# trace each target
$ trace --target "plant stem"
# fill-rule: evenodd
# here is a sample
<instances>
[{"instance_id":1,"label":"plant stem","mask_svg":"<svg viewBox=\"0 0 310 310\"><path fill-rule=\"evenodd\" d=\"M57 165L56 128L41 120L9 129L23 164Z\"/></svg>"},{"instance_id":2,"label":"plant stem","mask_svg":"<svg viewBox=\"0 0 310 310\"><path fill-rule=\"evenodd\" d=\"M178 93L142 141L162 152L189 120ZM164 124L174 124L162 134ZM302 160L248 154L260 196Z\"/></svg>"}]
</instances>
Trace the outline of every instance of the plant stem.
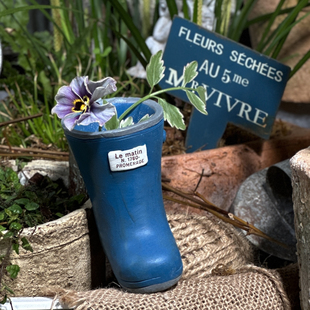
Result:
<instances>
[{"instance_id":1,"label":"plant stem","mask_svg":"<svg viewBox=\"0 0 310 310\"><path fill-rule=\"evenodd\" d=\"M190 201L181 200L168 195L164 195L164 199L165 199L181 204L204 210L212 214L225 222L229 223L239 228L245 230L249 234L253 234L264 238L280 245L287 248L287 245L274 239L270 237L260 230L253 225L230 213L218 207L209 201L202 195L197 192L191 193L186 193L171 186L167 184L162 182L162 186L163 190L169 191L179 196ZM201 200L197 199L196 197L200 198Z\"/></svg>"},{"instance_id":2,"label":"plant stem","mask_svg":"<svg viewBox=\"0 0 310 310\"><path fill-rule=\"evenodd\" d=\"M140 104L146 100L153 98L160 94L171 91L183 90L183 91L187 90L191 91L195 90L194 88L190 88L184 87L178 86L180 87L175 87L169 88L162 90L157 91L153 93L150 93L137 101L133 104L125 111L120 115L119 120L120 121L135 108Z\"/></svg>"}]
</instances>

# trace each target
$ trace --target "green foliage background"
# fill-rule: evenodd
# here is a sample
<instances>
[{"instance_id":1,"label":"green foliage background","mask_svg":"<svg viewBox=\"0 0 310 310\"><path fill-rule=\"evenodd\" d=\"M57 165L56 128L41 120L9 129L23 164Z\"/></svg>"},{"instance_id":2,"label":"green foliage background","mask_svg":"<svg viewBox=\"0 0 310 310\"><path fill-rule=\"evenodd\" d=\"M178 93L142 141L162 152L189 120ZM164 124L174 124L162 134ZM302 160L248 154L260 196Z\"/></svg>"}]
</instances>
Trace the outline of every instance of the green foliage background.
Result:
<instances>
[{"instance_id":1,"label":"green foliage background","mask_svg":"<svg viewBox=\"0 0 310 310\"><path fill-rule=\"evenodd\" d=\"M9 92L9 98L0 103L0 123L14 118L43 112L43 117L0 129L0 134L9 145L30 145L26 138L32 135L40 138L43 143L55 145L59 149L66 150L67 146L59 120L49 112L54 105L54 97L60 86L66 85L77 75L88 75L91 80L97 80L107 76L111 76L118 80L118 92L113 95L136 96L142 97L149 92L149 87L144 80L134 79L126 73L126 69L135 64L138 59L146 68L151 54L144 40L151 34L158 17L159 0L155 0L155 17L151 20L147 14L151 0L144 1L144 15L139 12L139 0L132 0L133 10L129 9L126 0L90 0L86 7L84 0L50 0L50 5L41 5L35 0L0 0L0 35L3 51L10 51L12 58L4 60L0 83L0 89ZM280 0L276 10L272 13L251 20L247 18L257 0L236 0L235 11L231 14L231 0L216 0L215 5L216 22L213 30L238 42L243 31L254 23L268 22L257 50L276 59L290 31L303 18L308 18L309 12L301 18L299 14L309 5L309 0L300 0L296 6L283 9L286 0ZM53 30L33 33L27 30L30 11L40 11L49 21ZM203 0L195 0L192 20L197 23L201 22ZM169 0L167 3L171 17L178 13L175 0ZM292 71L292 76L310 56L309 50ZM275 30L271 30L276 17L285 14L282 22ZM183 0L183 13L185 18L189 18L189 10L185 0Z\"/></svg>"}]
</instances>

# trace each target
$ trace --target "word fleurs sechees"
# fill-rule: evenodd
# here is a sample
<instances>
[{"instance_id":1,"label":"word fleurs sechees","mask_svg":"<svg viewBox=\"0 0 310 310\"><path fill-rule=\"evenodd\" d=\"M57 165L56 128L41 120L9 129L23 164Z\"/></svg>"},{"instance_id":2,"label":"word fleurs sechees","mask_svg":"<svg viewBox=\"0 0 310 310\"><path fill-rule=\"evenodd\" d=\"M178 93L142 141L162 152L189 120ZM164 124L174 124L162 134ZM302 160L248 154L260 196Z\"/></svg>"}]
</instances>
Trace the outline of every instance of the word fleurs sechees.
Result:
<instances>
[{"instance_id":1,"label":"word fleurs sechees","mask_svg":"<svg viewBox=\"0 0 310 310\"><path fill-rule=\"evenodd\" d=\"M228 57L230 61L246 68L277 82L281 82L283 77L283 72L269 65L268 63L259 61L252 57L248 56L244 53L240 53L236 50L231 50ZM178 36L195 45L199 46L203 49L207 50L220 56L222 55L225 56L225 49L224 45L213 40L201 34L196 32L192 33L193 31L183 26L181 26L179 30Z\"/></svg>"}]
</instances>

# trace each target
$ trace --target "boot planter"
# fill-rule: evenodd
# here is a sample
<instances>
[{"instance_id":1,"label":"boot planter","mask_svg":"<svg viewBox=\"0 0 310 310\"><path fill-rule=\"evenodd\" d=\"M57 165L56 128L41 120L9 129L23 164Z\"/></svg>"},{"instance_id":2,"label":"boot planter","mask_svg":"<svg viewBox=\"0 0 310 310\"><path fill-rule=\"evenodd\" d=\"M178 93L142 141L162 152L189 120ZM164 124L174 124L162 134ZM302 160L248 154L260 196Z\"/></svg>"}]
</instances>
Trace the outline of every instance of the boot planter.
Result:
<instances>
[{"instance_id":1,"label":"boot planter","mask_svg":"<svg viewBox=\"0 0 310 310\"><path fill-rule=\"evenodd\" d=\"M179 251L167 221L162 195L161 182L161 155L163 139L163 112L161 106L150 99L135 108L129 115L133 117L135 125L119 129L107 131L98 131L98 125L77 126L70 132L62 122L64 131L81 173L91 200L102 244L119 284L128 291L139 293L149 293L164 290L174 285L181 276L183 267ZM138 100L137 98L114 98L109 101L115 105L119 115L125 111L128 107ZM138 123L139 119L146 114L152 115L148 120Z\"/></svg>"}]
</instances>

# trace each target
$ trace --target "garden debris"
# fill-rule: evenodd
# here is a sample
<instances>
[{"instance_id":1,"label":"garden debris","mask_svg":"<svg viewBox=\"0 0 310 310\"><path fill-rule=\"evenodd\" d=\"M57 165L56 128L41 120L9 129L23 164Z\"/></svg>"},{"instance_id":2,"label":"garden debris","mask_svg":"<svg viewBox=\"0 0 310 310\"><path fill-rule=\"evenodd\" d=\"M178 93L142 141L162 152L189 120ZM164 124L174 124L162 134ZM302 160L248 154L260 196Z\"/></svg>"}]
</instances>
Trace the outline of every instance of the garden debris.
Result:
<instances>
[{"instance_id":1,"label":"garden debris","mask_svg":"<svg viewBox=\"0 0 310 310\"><path fill-rule=\"evenodd\" d=\"M22 121L26 121L34 118L40 117L44 114L43 113L39 113L34 115L33 115L19 118L4 122L0 122L0 127L6 126L14 123L18 123Z\"/></svg>"},{"instance_id":2,"label":"garden debris","mask_svg":"<svg viewBox=\"0 0 310 310\"><path fill-rule=\"evenodd\" d=\"M0 145L0 156L2 157L11 158L32 157L38 158L51 159L61 161L68 161L69 157L69 153L67 152L59 151L41 150L43 149L32 148L26 147L28 148L18 147L13 147L2 145Z\"/></svg>"},{"instance_id":3,"label":"garden debris","mask_svg":"<svg viewBox=\"0 0 310 310\"><path fill-rule=\"evenodd\" d=\"M231 213L219 208L209 201L202 195L197 192L191 193L186 193L179 190L170 186L165 183L162 183L162 188L175 194L187 200L187 201L182 200L168 195L163 195L164 199L170 200L179 204L194 207L192 208L202 209L207 211L213 215L227 223L232 224L232 225L245 231L248 235L252 234L264 238L285 248L287 248L287 245L267 235L263 232L250 223L243 220Z\"/></svg>"},{"instance_id":4,"label":"garden debris","mask_svg":"<svg viewBox=\"0 0 310 310\"><path fill-rule=\"evenodd\" d=\"M166 139L163 145L162 156L170 156L182 154L186 154L185 140L186 132L173 128L165 127L166 135ZM233 124L228 124L224 133L221 139L220 139L218 147L240 144L246 143L259 140L264 140L257 136ZM270 140L277 139L283 137L289 136L292 132L294 128L298 128L295 125L285 122L280 119L276 119L270 136ZM187 110L186 113L190 113Z\"/></svg>"},{"instance_id":5,"label":"garden debris","mask_svg":"<svg viewBox=\"0 0 310 310\"><path fill-rule=\"evenodd\" d=\"M181 154L185 154L186 150L184 140L183 132L174 128L169 127L165 127L166 137L166 139L163 145L162 154L163 156L176 155Z\"/></svg>"},{"instance_id":6,"label":"garden debris","mask_svg":"<svg viewBox=\"0 0 310 310\"><path fill-rule=\"evenodd\" d=\"M263 140L254 134L249 132L246 130L233 124L229 123L227 126L223 135L219 142L219 147L230 145L233 145L245 143L257 140ZM270 140L279 138L287 136L292 133L292 128L295 126L289 123L285 122L280 119L276 119L274 123L270 137Z\"/></svg>"}]
</instances>

